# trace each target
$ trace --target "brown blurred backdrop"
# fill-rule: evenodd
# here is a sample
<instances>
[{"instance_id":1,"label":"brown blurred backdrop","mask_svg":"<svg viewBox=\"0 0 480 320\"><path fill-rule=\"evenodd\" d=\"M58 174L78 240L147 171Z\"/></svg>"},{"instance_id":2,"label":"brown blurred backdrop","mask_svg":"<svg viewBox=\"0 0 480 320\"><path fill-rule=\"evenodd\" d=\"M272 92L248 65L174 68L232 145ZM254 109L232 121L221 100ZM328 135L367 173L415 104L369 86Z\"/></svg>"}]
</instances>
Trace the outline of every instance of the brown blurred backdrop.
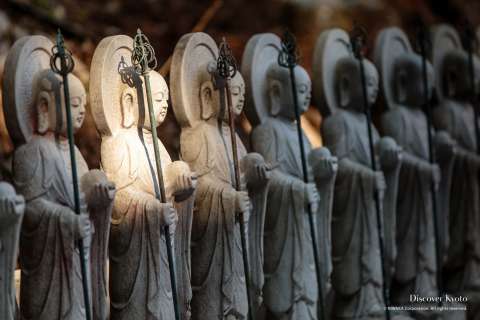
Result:
<instances>
[{"instance_id":1,"label":"brown blurred backdrop","mask_svg":"<svg viewBox=\"0 0 480 320\"><path fill-rule=\"evenodd\" d=\"M312 53L316 39L322 30L333 27L340 27L350 31L355 21L365 27L369 34L369 48L371 48L376 35L380 29L389 26L400 26L413 36L414 22L419 16L428 24L447 22L459 27L466 18L474 25L480 24L480 1L464 0L313 0L110 0L103 1L87 0L1 0L0 5L0 77L3 72L4 61L13 42L21 36L31 34L45 34L53 39L57 28L61 27L67 39L67 44L77 59L76 71L88 89L89 67L96 44L105 36L116 34L133 35L140 26L154 46L160 66L167 61L180 37L184 34L194 30L207 32L218 41L224 35L229 42L239 63L246 42L254 33L273 32L280 34L287 27L296 34L302 54L301 64L311 71ZM99 167L99 149L100 139L90 114L88 114L84 126L77 135L77 143L92 169ZM159 130L159 135L174 159L178 157L178 127L171 111ZM0 111L0 155L3 171L8 173L12 146L6 131L2 111ZM305 116L305 128L314 145L321 145L319 131L321 117L313 106ZM243 138L250 127L245 119L240 119ZM168 65L161 69L168 79ZM376 114L382 107L376 106Z\"/></svg>"}]
</instances>

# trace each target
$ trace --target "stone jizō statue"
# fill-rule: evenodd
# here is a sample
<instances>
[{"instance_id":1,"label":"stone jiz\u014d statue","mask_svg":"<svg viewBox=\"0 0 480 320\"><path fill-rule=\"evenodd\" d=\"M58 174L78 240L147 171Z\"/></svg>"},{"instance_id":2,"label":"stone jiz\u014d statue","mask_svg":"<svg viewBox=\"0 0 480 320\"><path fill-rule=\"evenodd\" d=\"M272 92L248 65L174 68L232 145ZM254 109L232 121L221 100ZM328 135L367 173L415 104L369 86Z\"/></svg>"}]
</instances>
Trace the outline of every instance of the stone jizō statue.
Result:
<instances>
[{"instance_id":1,"label":"stone jiz\u014d statue","mask_svg":"<svg viewBox=\"0 0 480 320\"><path fill-rule=\"evenodd\" d=\"M14 274L17 264L20 230L25 207L25 202L23 197L17 194L12 186L5 182L0 182L0 291L2 294L0 298L0 313L5 320L16 320L16 297L14 279Z\"/></svg>"},{"instance_id":2,"label":"stone jiz\u014d statue","mask_svg":"<svg viewBox=\"0 0 480 320\"><path fill-rule=\"evenodd\" d=\"M432 185L433 183L437 199L441 196L438 191L441 175L440 167L436 164L431 164L429 160L428 123L426 115L423 110L425 103L424 81L422 73L422 57L412 51L409 40L399 28L389 28L382 31L377 40L376 53L377 63L380 67L385 100L389 109L382 117L383 132L395 139L403 149L403 159L400 175L400 184L402 188L398 195L397 208L397 230L396 237L398 252L395 271L391 289L392 304L404 305L409 303L412 292L424 296L438 296L435 227L435 219L442 219L441 211L434 212L432 200ZM427 95L431 96L434 80L434 75L432 65L427 61L427 73L429 86ZM435 316L435 312L411 311L418 318ZM442 141L439 137L431 143Z\"/></svg>"},{"instance_id":3,"label":"stone jiz\u014d statue","mask_svg":"<svg viewBox=\"0 0 480 320\"><path fill-rule=\"evenodd\" d=\"M123 35L104 38L97 47L92 61L90 87L93 114L97 128L102 135L101 162L108 178L115 182L118 190L113 208L109 253L110 261L110 303L111 319L147 319L168 320L174 318L174 311L164 226L170 226L174 245L178 295L181 319L189 319L191 294L190 279L190 236L195 182L193 174L186 163L179 161L172 161L163 144L159 142L164 184L168 202L162 203L156 199L154 190L158 189L152 131L152 126L149 119L145 85L132 66L131 62L133 39ZM165 79L153 70L150 75L152 97L157 124L162 124L167 112L169 91Z\"/></svg>"},{"instance_id":4,"label":"stone jiz\u014d statue","mask_svg":"<svg viewBox=\"0 0 480 320\"><path fill-rule=\"evenodd\" d=\"M438 130L446 130L455 142L456 155L453 164L453 170L450 188L450 198L448 219L449 235L448 249L444 266L445 286L447 291L456 294L470 294L469 304L478 304L480 300L478 293L480 289L480 224L479 179L480 157L477 150L477 140L474 123L475 119L474 108L471 104L472 94L470 85L468 55L463 49L458 35L452 27L447 25L438 25L433 30L433 61L437 77L437 95L440 103L434 112L434 124ZM475 76L474 87L478 86L478 60L474 57Z\"/></svg>"},{"instance_id":5,"label":"stone jiz\u014d statue","mask_svg":"<svg viewBox=\"0 0 480 320\"><path fill-rule=\"evenodd\" d=\"M265 319L317 319L317 303L319 299L312 244L307 208L310 206L316 222L320 214L319 203L319 195L313 178L335 179L335 159L322 151L310 157L312 166L308 165L308 172L311 182L304 184L297 128L295 122L295 112L289 70L278 65L278 57L281 46L280 38L273 34L258 34L251 38L247 44L243 57L242 70L247 80L247 116L254 127L251 136L253 150L263 156L268 163L274 164L269 185L265 223L264 248L265 255L264 260L265 283L264 288L264 302L267 314ZM303 68L298 66L293 70L297 81L298 102L301 114L308 108L310 101L311 84L309 76ZM318 228L319 240L323 247L319 249L323 272L329 269L329 258L327 233L319 232L322 228ZM304 134L305 150L308 156L311 150L310 144ZM323 171L313 173L312 168L323 168ZM322 213L328 220L329 212ZM325 277L321 282L326 282L328 277L324 272Z\"/></svg>"},{"instance_id":6,"label":"stone jiz\u014d statue","mask_svg":"<svg viewBox=\"0 0 480 320\"><path fill-rule=\"evenodd\" d=\"M193 221L192 238L192 319L247 319L248 306L238 213L243 212L248 226L248 232L251 273L252 295L256 309L261 302L261 288L263 284L263 274L261 269L263 252L261 240L263 236L263 220L266 189L269 176L269 167L260 155L248 153L237 135L236 139L241 172L242 191L236 191L234 181L234 171L230 129L226 124L228 111L221 108L220 97L219 91L215 84L216 62L218 55L218 47L211 37L203 33L193 33L183 36L178 43L173 56L171 74L172 101L176 118L182 128L181 137L181 158L188 163L198 176L198 188L195 201L196 214ZM239 114L243 108L244 98L244 85L240 73L230 81L234 114Z\"/></svg>"},{"instance_id":7,"label":"stone jiz\u014d statue","mask_svg":"<svg viewBox=\"0 0 480 320\"><path fill-rule=\"evenodd\" d=\"M395 255L395 206L398 178L398 172L401 161L401 150L392 138L380 138L376 129L372 126L376 160L380 165L379 171L372 171L367 118L364 113L363 92L359 62L355 59L351 50L348 34L339 29L330 29L321 34L317 43L314 59L314 82L317 102L325 119L322 128L324 143L338 159L338 172L335 184L332 219L332 259L333 263L332 282L334 293L334 300L332 314L332 318L383 318L385 305L382 289L383 284L379 237L377 225L377 216L374 193L378 191L385 238L385 265L387 279L392 272ZM379 81L377 70L370 61L363 60L369 107L376 101Z\"/></svg>"},{"instance_id":8,"label":"stone jiz\u014d statue","mask_svg":"<svg viewBox=\"0 0 480 320\"><path fill-rule=\"evenodd\" d=\"M30 36L19 39L12 48L7 58L4 81L4 104L7 127L16 147L13 165L13 179L18 192L25 197L26 206L20 241L20 266L22 271L20 295L20 319L85 319L85 312L79 253L77 246L78 241L84 242L93 311L96 319L106 319L108 315L106 304L107 295L105 281L106 248L110 223L111 207L115 191L114 185L108 182L104 174L97 170L88 171L88 167L79 150L75 148L78 172L81 182L82 215L75 215L74 208L72 175L66 128L66 114L61 77L50 70L50 53L53 45L50 40L42 36ZM82 83L74 75L69 75L70 100L74 130L78 130L82 125L85 114L86 94Z\"/></svg>"}]
</instances>

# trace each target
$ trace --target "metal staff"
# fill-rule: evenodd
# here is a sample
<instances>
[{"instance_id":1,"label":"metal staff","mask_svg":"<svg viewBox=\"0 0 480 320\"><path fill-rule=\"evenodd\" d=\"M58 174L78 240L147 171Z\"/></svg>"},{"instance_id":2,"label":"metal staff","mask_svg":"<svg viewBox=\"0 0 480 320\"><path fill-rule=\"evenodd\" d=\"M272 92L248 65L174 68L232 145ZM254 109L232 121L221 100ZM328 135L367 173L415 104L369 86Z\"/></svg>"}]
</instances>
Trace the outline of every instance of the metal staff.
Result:
<instances>
[{"instance_id":1,"label":"metal staff","mask_svg":"<svg viewBox=\"0 0 480 320\"><path fill-rule=\"evenodd\" d=\"M419 30L417 35L420 51L422 58L422 72L424 92L424 112L426 113L427 127L427 133L429 152L429 161L432 165L436 164L436 160L432 136L432 130L434 130L432 123L432 111L431 100L429 96L429 87L427 71L427 53L431 44L429 35L424 24L420 20L419 25ZM436 191L434 182L432 180L430 189L432 204L434 227L434 233L436 248L437 279L437 284L440 295L444 294L443 293L442 264L442 258L443 254L439 240L440 230L437 203Z\"/></svg>"},{"instance_id":2,"label":"metal staff","mask_svg":"<svg viewBox=\"0 0 480 320\"><path fill-rule=\"evenodd\" d=\"M367 127L370 151L371 165L371 169L375 172L377 171L377 167L373 140L372 127L372 121L371 112L367 96L366 79L365 71L363 61L363 53L362 51L365 45L366 35L366 31L358 26L356 26L350 36L350 40L355 57L359 62L363 96L364 110L367 120ZM384 236L384 232L382 222L380 197L378 191L374 191L374 195L377 223L377 228L379 236L379 242L383 283L383 295L386 307L385 310L386 319L390 320L390 311L389 309L390 301L388 284L386 282L385 257Z\"/></svg>"},{"instance_id":3,"label":"metal staff","mask_svg":"<svg viewBox=\"0 0 480 320\"><path fill-rule=\"evenodd\" d=\"M72 121L70 99L68 79L68 74L72 72L74 68L74 62L71 53L65 48L64 39L59 28L57 35L56 44L52 49L52 54L50 64L51 69L56 73L62 76L63 84L65 106L66 110L67 132L68 137L72 176L72 180L74 195L75 214L81 215L80 193L79 189L77 168L75 152L75 144ZM86 312L86 320L92 320L91 312L86 258L83 240L79 240L77 244L79 249L84 301Z\"/></svg>"},{"instance_id":4,"label":"metal staff","mask_svg":"<svg viewBox=\"0 0 480 320\"><path fill-rule=\"evenodd\" d=\"M234 57L228 44L224 38L223 38L219 48L219 55L217 61L217 67L215 77L215 83L216 87L220 92L220 103L222 107L222 112L225 112L225 95L227 102L227 108L233 156L234 174L234 182L236 191L241 191L240 169L239 162L236 138L235 123L230 88L230 80L236 75L238 68ZM244 212L240 212L239 217L240 229L241 235L242 253L246 285L248 308L248 318L252 320L254 316L253 304L251 300L250 287L250 273L249 266L248 247L246 235L246 228L244 218Z\"/></svg>"},{"instance_id":5,"label":"metal staff","mask_svg":"<svg viewBox=\"0 0 480 320\"><path fill-rule=\"evenodd\" d=\"M132 63L138 75L143 76L146 89L147 101L149 111L149 115L152 131L154 151L157 173L157 177L152 177L155 184L160 188L155 188L155 195L158 200L163 203L167 202L164 183L158 139L156 128L157 127L154 112L149 76L149 72L156 68L157 62L154 50L150 44L148 38L142 33L140 29L137 29L137 33L134 39L132 58ZM169 226L165 226L164 229L167 251L169 268L175 317L176 320L180 320L180 316L178 304L174 257L171 241L170 230Z\"/></svg>"},{"instance_id":6,"label":"metal staff","mask_svg":"<svg viewBox=\"0 0 480 320\"><path fill-rule=\"evenodd\" d=\"M474 110L474 120L476 140L476 148L477 154L480 154L480 130L478 121L479 117L479 112L477 104L477 98L475 84L475 73L474 66L473 53L474 47L476 43L475 39L475 34L473 28L470 23L466 21L464 36L465 43L468 54L469 76L470 81L471 103Z\"/></svg>"},{"instance_id":7,"label":"metal staff","mask_svg":"<svg viewBox=\"0 0 480 320\"><path fill-rule=\"evenodd\" d=\"M282 37L281 48L278 58L278 64L281 66L289 69L290 80L294 103L295 114L300 151L304 184L309 182L304 142L303 131L301 126L301 122L296 85L296 81L294 69L298 62L298 52L294 35L287 30ZM312 242L313 251L319 297L319 306L323 320L327 319L325 307L325 298L322 283L322 275L317 243L313 213L310 203L307 208L307 212L309 220L310 231Z\"/></svg>"}]
</instances>

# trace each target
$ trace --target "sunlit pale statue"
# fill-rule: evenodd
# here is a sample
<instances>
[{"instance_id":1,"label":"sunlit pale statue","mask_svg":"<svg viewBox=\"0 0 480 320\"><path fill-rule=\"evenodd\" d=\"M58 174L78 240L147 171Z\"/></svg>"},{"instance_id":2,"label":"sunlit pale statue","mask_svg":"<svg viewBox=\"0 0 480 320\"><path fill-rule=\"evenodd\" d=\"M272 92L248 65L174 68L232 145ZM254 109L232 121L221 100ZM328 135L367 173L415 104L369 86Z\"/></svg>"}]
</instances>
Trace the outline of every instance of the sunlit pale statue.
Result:
<instances>
[{"instance_id":1,"label":"sunlit pale statue","mask_svg":"<svg viewBox=\"0 0 480 320\"><path fill-rule=\"evenodd\" d=\"M169 320L175 317L164 226L169 226L173 246L175 250L175 260L179 309L182 320L190 318L190 276L189 243L193 205L194 179L187 164L180 161L172 161L163 144L158 140L164 181L158 183L152 132L153 128L148 115L147 99L144 82L131 65L133 39L127 36L120 35L104 38L96 49L92 63L90 91L92 95L92 107L96 124L102 136L101 163L108 177L115 182L118 190L113 209L109 254L110 260L110 301L111 319L144 319ZM169 92L166 82L160 74L152 70L150 78L154 117L158 126L163 122L167 113ZM160 183L164 183L167 198L165 204L157 199L155 191L159 192Z\"/></svg>"}]
</instances>

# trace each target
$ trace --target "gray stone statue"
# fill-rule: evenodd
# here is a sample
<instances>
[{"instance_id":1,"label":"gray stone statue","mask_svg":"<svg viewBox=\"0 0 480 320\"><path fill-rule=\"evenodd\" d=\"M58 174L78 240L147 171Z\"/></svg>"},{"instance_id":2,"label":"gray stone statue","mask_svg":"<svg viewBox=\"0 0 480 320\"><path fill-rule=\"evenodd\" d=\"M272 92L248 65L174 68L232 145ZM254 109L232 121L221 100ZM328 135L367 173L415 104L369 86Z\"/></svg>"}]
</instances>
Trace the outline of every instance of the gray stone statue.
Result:
<instances>
[{"instance_id":1,"label":"gray stone statue","mask_svg":"<svg viewBox=\"0 0 480 320\"><path fill-rule=\"evenodd\" d=\"M25 207L25 202L23 197L17 194L11 185L5 182L0 182L0 291L2 294L0 298L0 313L5 320L15 320L17 315L16 312L16 296L14 280L14 274L17 264L20 230Z\"/></svg>"},{"instance_id":2,"label":"gray stone statue","mask_svg":"<svg viewBox=\"0 0 480 320\"><path fill-rule=\"evenodd\" d=\"M399 167L401 160L401 150L392 138L380 138L376 129L372 127L375 152L381 171L372 171L371 166L370 149L367 128L367 119L364 113L363 95L359 63L353 56L350 46L348 34L338 28L323 32L317 43L315 54L314 75L317 102L325 118L322 128L323 138L326 145L338 159L338 172L335 184L332 219L332 258L333 264L332 281L334 293L332 318L383 318L385 304L382 292L383 280L382 276L379 238L374 193L379 192L381 216L385 234L385 263L388 276L392 271L395 254L394 238L395 230L395 206ZM368 100L370 106L376 101L378 89L378 74L375 67L368 60L364 60Z\"/></svg>"},{"instance_id":3,"label":"gray stone statue","mask_svg":"<svg viewBox=\"0 0 480 320\"><path fill-rule=\"evenodd\" d=\"M190 318L190 237L193 209L194 177L187 164L179 161L172 161L163 144L159 141L164 183L168 202L162 204L155 196L155 189L159 188L156 182L156 172L152 130L147 111L145 87L131 65L133 38L121 35L104 38L94 52L91 69L90 92L95 123L102 136L101 163L108 177L115 182L118 190L113 209L109 251L110 261L110 302L111 319L146 319L169 320L175 318L164 228L169 225L175 249L178 301L182 320ZM167 113L169 92L165 79L153 70L150 77L155 116L158 124L162 123Z\"/></svg>"},{"instance_id":4,"label":"gray stone statue","mask_svg":"<svg viewBox=\"0 0 480 320\"><path fill-rule=\"evenodd\" d=\"M470 102L471 96L468 59L467 53L462 49L460 38L454 29L447 25L441 25L433 29L433 49L435 53L432 60L439 78L437 82L437 95L440 102L434 113L434 122L437 129L447 131L455 142L456 154L453 165L453 172L450 189L450 211L448 216L449 230L449 243L444 271L446 288L449 292L457 294L468 294L470 298L469 305L479 304L480 280L480 224L479 179L480 157L477 152L477 138L475 134L474 123L475 119L473 107ZM478 60L474 59L475 73L478 74ZM478 83L478 76L475 76L475 87ZM469 313L474 309L469 308Z\"/></svg>"},{"instance_id":5,"label":"gray stone statue","mask_svg":"<svg viewBox=\"0 0 480 320\"><path fill-rule=\"evenodd\" d=\"M99 170L89 171L84 159L76 148L78 175L81 179L82 214L77 216L73 210L74 206L70 157L66 129L66 116L61 77L50 70L50 53L53 46L52 42L43 36L30 36L19 39L12 48L7 59L4 81L4 104L7 127L16 147L13 166L14 182L17 189L25 198L26 206L20 241L20 266L22 271L20 297L21 319L85 319L85 312L79 253L76 242L84 240L88 273L91 277L91 296L95 319L107 319L106 290L101 280L105 278L106 240L109 230L110 208L115 192L114 187ZM78 78L69 74L69 85L74 131L80 128L84 120L86 99L85 89Z\"/></svg>"},{"instance_id":6,"label":"gray stone statue","mask_svg":"<svg viewBox=\"0 0 480 320\"><path fill-rule=\"evenodd\" d=\"M247 80L247 116L254 127L251 137L253 150L261 154L268 163L273 163L276 168L272 171L268 193L264 240L265 251L264 264L265 279L264 292L264 302L267 312L266 319L317 319L318 292L311 235L307 211L307 206L311 207L316 222L320 213L325 208L319 209L319 194L313 179L327 181L335 177L335 159L328 155L328 150L322 150L310 157L309 174L311 182L304 184L298 136L295 120L295 114L288 68L281 67L278 63L278 56L280 48L280 38L273 34L258 34L251 38L247 44L243 57L242 70ZM302 67L295 67L295 73L300 110L301 114L308 108L310 101L311 84L309 76ZM320 239L318 243L324 245L319 250L324 278L321 282L326 283L328 277L325 272L329 269L328 234L324 233L328 223L318 221L317 233ZM311 149L308 139L304 135L305 149L308 155ZM323 217L328 220L330 213L322 212ZM312 167L320 170L313 174Z\"/></svg>"},{"instance_id":7,"label":"gray stone statue","mask_svg":"<svg viewBox=\"0 0 480 320\"><path fill-rule=\"evenodd\" d=\"M268 177L268 167L258 154L248 154L237 136L237 141L243 188L247 187L249 191L236 191L233 182L233 166L231 149L230 130L225 124L225 110L221 110L220 95L214 84L218 47L211 37L203 33L191 33L183 36L177 44L172 61L171 77L172 99L175 115L182 128L181 137L181 158L186 161L198 175L198 188L195 201L196 213L194 217L192 235L192 319L215 319L238 320L247 318L247 296L242 254L240 227L237 214L242 211L246 220L251 214L256 216L249 219L249 234L259 232L249 236L253 288L251 293L255 295L255 307L261 302L259 293L262 283L262 276L259 269L261 263L262 245L258 242L262 237L262 208L265 202L264 191ZM235 113L240 113L243 106L243 83L240 74L231 81L233 109ZM258 191L251 199L248 193L252 194Z\"/></svg>"},{"instance_id":8,"label":"gray stone statue","mask_svg":"<svg viewBox=\"0 0 480 320\"><path fill-rule=\"evenodd\" d=\"M423 296L438 296L435 227L435 220L432 202L431 186L433 182L437 193L441 175L439 165L429 163L429 150L427 118L422 109L425 103L425 96L422 72L422 57L412 51L409 41L405 34L399 28L387 28L381 32L378 38L375 54L382 73L382 81L386 99L389 110L381 117L384 133L391 136L403 147L403 159L400 175L400 184L403 190L398 194L397 209L397 244L398 252L394 277L391 290L392 301L393 305L405 305L411 302L410 295L414 293ZM432 65L427 62L427 71L430 94L434 83L434 77ZM418 318L435 317L435 312L427 311L411 311ZM437 212L437 218L442 219L440 212Z\"/></svg>"}]
</instances>

